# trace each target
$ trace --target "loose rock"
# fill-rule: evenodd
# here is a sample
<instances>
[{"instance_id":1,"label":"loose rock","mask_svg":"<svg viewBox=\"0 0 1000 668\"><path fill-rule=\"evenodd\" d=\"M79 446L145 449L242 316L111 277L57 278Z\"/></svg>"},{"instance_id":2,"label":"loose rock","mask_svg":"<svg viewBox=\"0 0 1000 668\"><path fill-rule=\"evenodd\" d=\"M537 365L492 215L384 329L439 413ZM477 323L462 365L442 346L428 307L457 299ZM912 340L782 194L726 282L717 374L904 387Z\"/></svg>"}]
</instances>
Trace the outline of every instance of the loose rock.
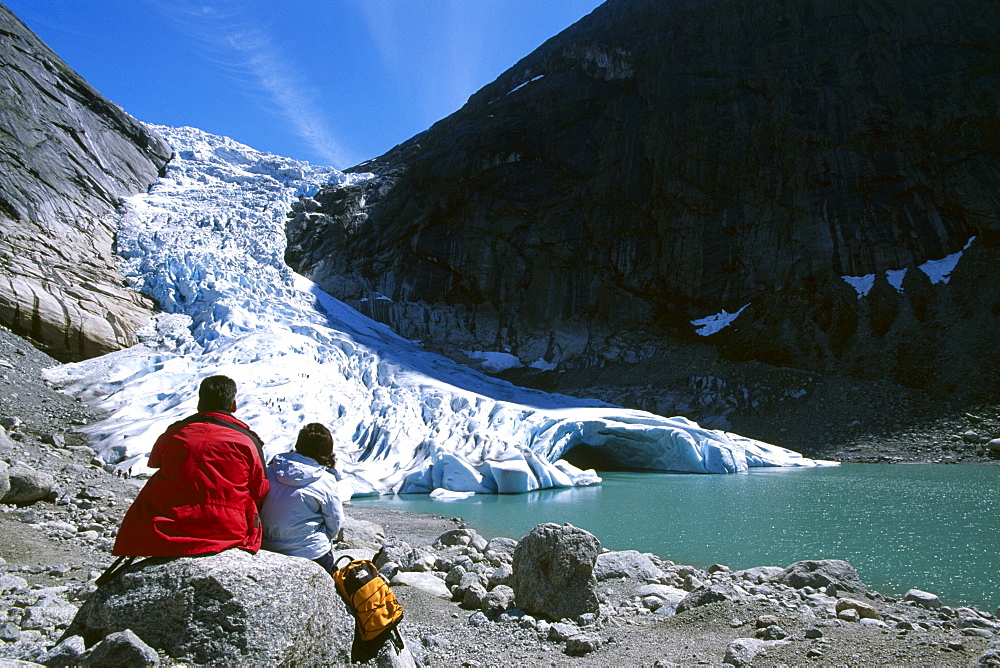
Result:
<instances>
[{"instance_id":1,"label":"loose rock","mask_svg":"<svg viewBox=\"0 0 1000 668\"><path fill-rule=\"evenodd\" d=\"M806 587L823 588L833 585L838 589L858 594L866 594L869 590L861 580L853 566L844 560L810 560L797 562L786 568L783 575L775 581L799 589Z\"/></svg>"},{"instance_id":2,"label":"loose rock","mask_svg":"<svg viewBox=\"0 0 1000 668\"><path fill-rule=\"evenodd\" d=\"M131 630L127 630L110 634L90 650L84 658L83 665L97 667L116 666L159 666L161 662L157 652L145 643Z\"/></svg>"},{"instance_id":3,"label":"loose rock","mask_svg":"<svg viewBox=\"0 0 1000 668\"><path fill-rule=\"evenodd\" d=\"M38 471L22 464L18 464L9 468L6 473L9 481L9 489L4 496L0 498L0 502L10 504L27 504L36 502L46 498L51 493L56 481L50 474Z\"/></svg>"},{"instance_id":4,"label":"loose rock","mask_svg":"<svg viewBox=\"0 0 1000 668\"><path fill-rule=\"evenodd\" d=\"M663 576L663 572L654 565L649 555L640 553L634 550L608 552L598 555L594 571L594 575L599 582L615 578L627 578L647 582L655 582Z\"/></svg>"},{"instance_id":5,"label":"loose rock","mask_svg":"<svg viewBox=\"0 0 1000 668\"><path fill-rule=\"evenodd\" d=\"M728 601L743 600L742 594L736 590L734 586L726 582L705 585L688 594L678 605L676 610L678 614L687 610L713 603Z\"/></svg>"},{"instance_id":6,"label":"loose rock","mask_svg":"<svg viewBox=\"0 0 1000 668\"><path fill-rule=\"evenodd\" d=\"M578 656L590 653L599 649L602 645L602 640L596 634L579 634L570 638L566 642L566 646L565 650L566 654Z\"/></svg>"},{"instance_id":7,"label":"loose rock","mask_svg":"<svg viewBox=\"0 0 1000 668\"><path fill-rule=\"evenodd\" d=\"M573 526L548 523L537 526L519 542L514 554L512 585L518 607L529 613L550 619L575 618L582 614L599 611L594 568L600 548L599 540L588 532Z\"/></svg>"},{"instance_id":8,"label":"loose rock","mask_svg":"<svg viewBox=\"0 0 1000 668\"><path fill-rule=\"evenodd\" d=\"M927 608L936 609L941 607L942 603L937 595L917 589L910 589L905 595L904 600L908 601Z\"/></svg>"}]
</instances>

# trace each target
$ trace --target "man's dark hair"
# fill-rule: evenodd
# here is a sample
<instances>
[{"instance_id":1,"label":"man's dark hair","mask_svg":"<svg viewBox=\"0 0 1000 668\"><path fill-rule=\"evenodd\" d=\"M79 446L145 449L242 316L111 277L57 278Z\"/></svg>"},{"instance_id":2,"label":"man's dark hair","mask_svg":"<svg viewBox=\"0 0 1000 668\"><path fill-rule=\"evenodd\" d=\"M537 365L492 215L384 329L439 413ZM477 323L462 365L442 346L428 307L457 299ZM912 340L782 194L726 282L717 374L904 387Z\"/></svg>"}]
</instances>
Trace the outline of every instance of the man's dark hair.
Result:
<instances>
[{"instance_id":1,"label":"man's dark hair","mask_svg":"<svg viewBox=\"0 0 1000 668\"><path fill-rule=\"evenodd\" d=\"M227 412L231 410L237 393L237 387L235 381L225 375L216 375L205 378L200 384L199 393L198 411L202 412L223 411Z\"/></svg>"},{"instance_id":2,"label":"man's dark hair","mask_svg":"<svg viewBox=\"0 0 1000 668\"><path fill-rule=\"evenodd\" d=\"M334 466L336 457L332 454L333 446L333 439L331 433L322 423L310 423L303 427L299 432L295 448L296 452L311 458L325 466Z\"/></svg>"}]
</instances>

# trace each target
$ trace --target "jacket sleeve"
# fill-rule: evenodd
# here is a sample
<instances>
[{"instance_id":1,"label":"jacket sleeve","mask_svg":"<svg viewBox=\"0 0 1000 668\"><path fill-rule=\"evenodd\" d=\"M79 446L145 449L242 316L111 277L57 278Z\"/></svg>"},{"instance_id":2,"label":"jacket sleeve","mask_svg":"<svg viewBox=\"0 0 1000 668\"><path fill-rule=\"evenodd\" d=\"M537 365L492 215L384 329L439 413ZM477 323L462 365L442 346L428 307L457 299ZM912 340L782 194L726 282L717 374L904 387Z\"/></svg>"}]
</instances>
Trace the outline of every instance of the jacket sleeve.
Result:
<instances>
[{"instance_id":1,"label":"jacket sleeve","mask_svg":"<svg viewBox=\"0 0 1000 668\"><path fill-rule=\"evenodd\" d=\"M150 452L147 463L148 468L161 468L163 463L162 459L163 455L163 451L175 430L172 426L157 438Z\"/></svg>"},{"instance_id":2,"label":"jacket sleeve","mask_svg":"<svg viewBox=\"0 0 1000 668\"><path fill-rule=\"evenodd\" d=\"M252 459L253 461L248 482L249 493L259 509L269 489L269 484L263 464L255 447L252 452Z\"/></svg>"},{"instance_id":3,"label":"jacket sleeve","mask_svg":"<svg viewBox=\"0 0 1000 668\"><path fill-rule=\"evenodd\" d=\"M327 484L328 493L326 494L320 509L323 516L327 534L332 540L336 540L344 522L344 515L341 501L336 492L336 483L331 474L328 486Z\"/></svg>"}]
</instances>

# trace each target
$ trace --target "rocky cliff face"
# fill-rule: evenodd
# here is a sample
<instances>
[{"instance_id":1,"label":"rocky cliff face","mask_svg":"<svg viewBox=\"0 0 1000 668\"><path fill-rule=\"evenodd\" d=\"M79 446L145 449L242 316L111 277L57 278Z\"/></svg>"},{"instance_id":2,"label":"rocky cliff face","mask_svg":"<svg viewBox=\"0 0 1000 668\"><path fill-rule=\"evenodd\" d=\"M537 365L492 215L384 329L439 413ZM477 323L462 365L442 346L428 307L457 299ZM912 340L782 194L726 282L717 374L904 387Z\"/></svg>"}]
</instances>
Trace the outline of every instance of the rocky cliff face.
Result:
<instances>
[{"instance_id":1,"label":"rocky cliff face","mask_svg":"<svg viewBox=\"0 0 1000 668\"><path fill-rule=\"evenodd\" d=\"M923 341L926 333L895 316L913 309L887 284L862 301L841 278L905 269L961 250L973 235L981 261L995 260L1000 231L1000 47L1000 4L986 0L770 0L748 3L735 0L612 0L531 54L472 97L462 109L387 154L355 168L376 176L351 188L327 189L300 204L288 227L288 263L332 292L410 336L443 349L508 350L526 362L640 358L666 337L695 338L690 320L752 304L737 320L744 336L728 345L735 355L818 368L849 369L883 357L890 329L910 327L906 340ZM969 305L980 324L996 324L996 294ZM913 293L925 302L951 299L919 283Z\"/></svg>"},{"instance_id":2,"label":"rocky cliff face","mask_svg":"<svg viewBox=\"0 0 1000 668\"><path fill-rule=\"evenodd\" d=\"M0 5L0 184L0 322L33 341L59 360L72 360L102 354L134 343L133 331L147 320L153 303L125 287L121 276L115 271L113 226L108 219L121 198L148 189L172 153L161 138L103 97L74 72L5 7Z\"/></svg>"}]
</instances>

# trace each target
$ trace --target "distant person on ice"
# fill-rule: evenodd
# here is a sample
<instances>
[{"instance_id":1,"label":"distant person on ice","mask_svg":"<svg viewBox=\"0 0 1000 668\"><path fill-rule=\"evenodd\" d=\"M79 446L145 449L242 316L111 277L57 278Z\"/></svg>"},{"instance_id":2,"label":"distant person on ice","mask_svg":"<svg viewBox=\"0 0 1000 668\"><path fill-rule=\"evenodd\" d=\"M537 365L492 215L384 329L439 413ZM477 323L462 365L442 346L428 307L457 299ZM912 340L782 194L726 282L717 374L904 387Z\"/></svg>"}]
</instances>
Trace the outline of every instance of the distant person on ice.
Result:
<instances>
[{"instance_id":1,"label":"distant person on ice","mask_svg":"<svg viewBox=\"0 0 1000 668\"><path fill-rule=\"evenodd\" d=\"M254 553L260 549L262 534L258 506L269 489L264 469L262 442L246 425L232 415L236 408L237 383L225 376L217 375L203 379L199 389L198 412L170 426L156 441L150 453L148 465L159 470L148 480L125 515L112 552L119 556L174 556L216 553L235 547Z\"/></svg>"},{"instance_id":2,"label":"distant person on ice","mask_svg":"<svg viewBox=\"0 0 1000 668\"><path fill-rule=\"evenodd\" d=\"M337 477L326 468L335 466L332 434L323 424L311 423L300 429L294 452L281 453L272 458L267 467L270 490L261 507L264 532L263 549L313 560L332 573L335 569L332 548L344 523L342 504L336 490Z\"/></svg>"}]
</instances>

